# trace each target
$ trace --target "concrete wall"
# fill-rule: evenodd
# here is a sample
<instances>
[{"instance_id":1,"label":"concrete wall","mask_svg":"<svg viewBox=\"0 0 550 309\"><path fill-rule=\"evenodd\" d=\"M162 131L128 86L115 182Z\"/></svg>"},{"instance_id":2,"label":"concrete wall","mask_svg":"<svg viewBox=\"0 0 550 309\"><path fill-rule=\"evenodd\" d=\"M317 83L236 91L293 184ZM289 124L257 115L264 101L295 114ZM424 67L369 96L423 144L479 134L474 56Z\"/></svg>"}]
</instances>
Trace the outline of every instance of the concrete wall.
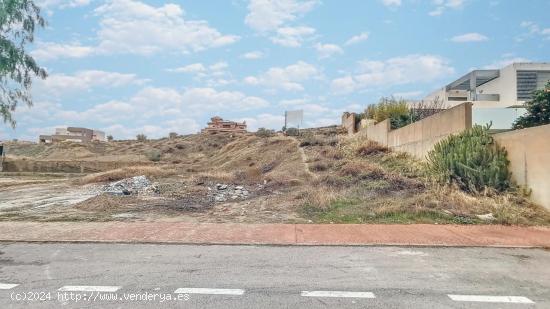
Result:
<instances>
[{"instance_id":1,"label":"concrete wall","mask_svg":"<svg viewBox=\"0 0 550 309\"><path fill-rule=\"evenodd\" d=\"M531 199L536 203L550 209L550 125L545 125L536 127L496 134L495 133L494 137L498 144L506 148L510 162L510 169L512 173L512 178L517 184L525 186L532 190Z\"/></svg>"},{"instance_id":2,"label":"concrete wall","mask_svg":"<svg viewBox=\"0 0 550 309\"><path fill-rule=\"evenodd\" d=\"M345 128L349 135L351 135L357 132L356 123L356 114L354 113L345 112L342 116L342 126Z\"/></svg>"},{"instance_id":3,"label":"concrete wall","mask_svg":"<svg viewBox=\"0 0 550 309\"><path fill-rule=\"evenodd\" d=\"M389 119L387 119L377 124L368 126L364 129L362 131L366 136L368 139L376 142L382 145L387 146L388 144L388 134L391 128Z\"/></svg>"},{"instance_id":4,"label":"concrete wall","mask_svg":"<svg viewBox=\"0 0 550 309\"><path fill-rule=\"evenodd\" d=\"M531 199L536 203L550 209L550 125L500 133L493 135L498 144L504 147L507 151L513 180L519 185L525 186L532 190ZM395 150L408 153L420 159L425 159L426 154L430 151L437 142L452 134L456 134L472 127L472 103L465 103L431 116L407 126L396 130L391 130L389 119L374 125L370 125L358 132L370 139Z\"/></svg>"},{"instance_id":5,"label":"concrete wall","mask_svg":"<svg viewBox=\"0 0 550 309\"><path fill-rule=\"evenodd\" d=\"M390 123L388 119L375 125L368 126L361 132L369 139L396 150L408 153L420 159L424 159L426 155L433 147L437 142L452 134L464 131L472 126L472 103L465 103L435 114L422 120L396 130L390 130Z\"/></svg>"}]
</instances>

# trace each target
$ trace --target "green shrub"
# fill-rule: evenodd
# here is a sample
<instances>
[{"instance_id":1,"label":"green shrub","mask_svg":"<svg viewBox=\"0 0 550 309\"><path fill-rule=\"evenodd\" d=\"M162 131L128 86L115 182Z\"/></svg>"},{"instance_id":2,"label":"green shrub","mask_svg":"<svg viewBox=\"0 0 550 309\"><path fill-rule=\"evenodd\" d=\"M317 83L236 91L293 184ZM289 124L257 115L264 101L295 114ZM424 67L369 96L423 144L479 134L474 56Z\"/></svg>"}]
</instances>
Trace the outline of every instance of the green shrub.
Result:
<instances>
[{"instance_id":1,"label":"green shrub","mask_svg":"<svg viewBox=\"0 0 550 309\"><path fill-rule=\"evenodd\" d=\"M427 166L429 174L437 181L444 184L457 184L461 189L471 192L480 192L486 189L491 188L501 192L510 187L510 174L508 170L509 161L507 159L507 154L505 149L497 145L489 133L490 124L485 126L476 125L472 128L457 135L453 135L443 140L436 144L433 150L428 153L427 160Z\"/></svg>"},{"instance_id":2,"label":"green shrub","mask_svg":"<svg viewBox=\"0 0 550 309\"><path fill-rule=\"evenodd\" d=\"M530 101L525 103L526 109L526 114L517 118L513 125L513 129L520 129L548 124L550 124L550 82L548 82L545 87L545 89L537 90L533 92L533 99Z\"/></svg>"},{"instance_id":3,"label":"green shrub","mask_svg":"<svg viewBox=\"0 0 550 309\"><path fill-rule=\"evenodd\" d=\"M368 118L373 119L378 123L387 119L390 119L391 127L393 129L399 128L404 126L410 123L410 115L409 108L407 104L404 99L397 100L392 97L388 98L382 98L378 104L368 106L366 112Z\"/></svg>"},{"instance_id":4,"label":"green shrub","mask_svg":"<svg viewBox=\"0 0 550 309\"><path fill-rule=\"evenodd\" d=\"M285 131L286 135L289 136L299 136L300 134L300 133L299 129L295 128L290 127L292 128L287 128Z\"/></svg>"},{"instance_id":5,"label":"green shrub","mask_svg":"<svg viewBox=\"0 0 550 309\"><path fill-rule=\"evenodd\" d=\"M153 149L146 153L147 158L151 161L156 162L160 161L161 159L161 154L159 150Z\"/></svg>"},{"instance_id":6,"label":"green shrub","mask_svg":"<svg viewBox=\"0 0 550 309\"><path fill-rule=\"evenodd\" d=\"M144 134L139 134L136 136L136 140L142 142L147 140L147 136Z\"/></svg>"},{"instance_id":7,"label":"green shrub","mask_svg":"<svg viewBox=\"0 0 550 309\"><path fill-rule=\"evenodd\" d=\"M256 136L264 138L270 137L274 135L275 134L273 130L271 130L264 128L259 128L255 134Z\"/></svg>"}]
</instances>

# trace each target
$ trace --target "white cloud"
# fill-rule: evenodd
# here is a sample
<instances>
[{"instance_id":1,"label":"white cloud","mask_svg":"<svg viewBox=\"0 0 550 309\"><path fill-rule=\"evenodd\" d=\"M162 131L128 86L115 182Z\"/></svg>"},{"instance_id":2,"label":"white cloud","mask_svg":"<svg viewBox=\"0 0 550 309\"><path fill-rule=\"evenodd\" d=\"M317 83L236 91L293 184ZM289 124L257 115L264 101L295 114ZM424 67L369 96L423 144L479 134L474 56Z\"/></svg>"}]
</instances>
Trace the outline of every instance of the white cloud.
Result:
<instances>
[{"instance_id":1,"label":"white cloud","mask_svg":"<svg viewBox=\"0 0 550 309\"><path fill-rule=\"evenodd\" d=\"M237 91L218 91L212 88L192 88L185 91L182 95L182 100L185 104L187 106L201 110L239 109L245 110L269 107L269 102L259 97L249 96Z\"/></svg>"},{"instance_id":2,"label":"white cloud","mask_svg":"<svg viewBox=\"0 0 550 309\"><path fill-rule=\"evenodd\" d=\"M248 26L264 36L269 36L270 40L275 44L287 47L300 47L302 43L316 32L314 28L302 25L292 25L292 23L314 8L321 1L317 0L249 0L248 11L245 22Z\"/></svg>"},{"instance_id":3,"label":"white cloud","mask_svg":"<svg viewBox=\"0 0 550 309\"><path fill-rule=\"evenodd\" d=\"M452 9L454 10L462 8L465 2L465 0L433 0L434 5L436 6L433 10L428 13L431 16L439 16L443 14L447 9Z\"/></svg>"},{"instance_id":4,"label":"white cloud","mask_svg":"<svg viewBox=\"0 0 550 309\"><path fill-rule=\"evenodd\" d=\"M86 71L80 71L73 75L61 74L51 74L46 80L37 80L37 89L36 93L47 93L59 96L64 94L88 91L95 87L102 87L111 88L129 85L142 85L149 81L145 79L140 79L134 74L127 74L115 72L111 72L96 70L88 70Z\"/></svg>"},{"instance_id":5,"label":"white cloud","mask_svg":"<svg viewBox=\"0 0 550 309\"><path fill-rule=\"evenodd\" d=\"M319 58L322 59L330 57L337 54L342 54L344 53L343 49L338 46L339 45L331 44L326 44L318 43L314 46L318 53Z\"/></svg>"},{"instance_id":6,"label":"white cloud","mask_svg":"<svg viewBox=\"0 0 550 309\"><path fill-rule=\"evenodd\" d=\"M166 136L168 132L192 133L197 131L199 127L194 120L210 113L225 111L262 109L269 106L269 102L262 98L254 96L249 96L239 91L221 91L211 88L191 88L181 91L170 88L145 87L126 100L113 100L98 104L83 110L68 109L58 103L38 101L34 109L19 109L16 116L30 123L42 124L46 119L53 120L59 123L67 123L74 125L99 126L119 138L132 138L140 132L152 137Z\"/></svg>"},{"instance_id":7,"label":"white cloud","mask_svg":"<svg viewBox=\"0 0 550 309\"><path fill-rule=\"evenodd\" d=\"M168 69L167 71L171 72L182 73L195 73L202 72L206 71L206 69L202 63L193 63L195 64L190 64L186 66L180 67L173 69Z\"/></svg>"},{"instance_id":8,"label":"white cloud","mask_svg":"<svg viewBox=\"0 0 550 309\"><path fill-rule=\"evenodd\" d=\"M36 48L31 52L32 56L39 60L52 60L60 58L81 58L89 56L94 53L94 48L90 46L84 46L77 43L73 44L62 44L50 42L42 42L37 44Z\"/></svg>"},{"instance_id":9,"label":"white cloud","mask_svg":"<svg viewBox=\"0 0 550 309\"><path fill-rule=\"evenodd\" d=\"M243 53L245 54L241 55L242 58L250 60L255 60L260 59L265 57L264 53L260 51L250 51L252 52Z\"/></svg>"},{"instance_id":10,"label":"white cloud","mask_svg":"<svg viewBox=\"0 0 550 309\"><path fill-rule=\"evenodd\" d=\"M331 88L334 93L349 93L353 92L356 88L357 87L357 83L356 82L352 76L344 76L346 77L337 78L331 81Z\"/></svg>"},{"instance_id":11,"label":"white cloud","mask_svg":"<svg viewBox=\"0 0 550 309\"><path fill-rule=\"evenodd\" d=\"M224 69L228 68L228 64L225 62L218 62L209 66L209 69L215 72L218 71L224 70Z\"/></svg>"},{"instance_id":12,"label":"white cloud","mask_svg":"<svg viewBox=\"0 0 550 309\"><path fill-rule=\"evenodd\" d=\"M482 34L473 32L475 33L467 33L460 35L455 36L451 38L451 41L458 43L477 42L487 41L488 37Z\"/></svg>"},{"instance_id":13,"label":"white cloud","mask_svg":"<svg viewBox=\"0 0 550 309\"><path fill-rule=\"evenodd\" d=\"M346 41L345 45L350 45L359 43L364 41L368 39L369 37L369 33L367 32L363 32L359 34L352 37L347 41Z\"/></svg>"},{"instance_id":14,"label":"white cloud","mask_svg":"<svg viewBox=\"0 0 550 309\"><path fill-rule=\"evenodd\" d=\"M273 67L264 73L256 77L253 76L249 76L244 79L244 82L251 85L259 85L268 87L270 89L280 89L290 91L303 91L304 88L301 82L316 78L319 78L320 74L319 70L315 66L305 62L300 61L296 63L283 68L279 67Z\"/></svg>"},{"instance_id":15,"label":"white cloud","mask_svg":"<svg viewBox=\"0 0 550 309\"><path fill-rule=\"evenodd\" d=\"M168 4L158 7L151 6L138 1L128 0L113 0L95 9L95 13L100 17L100 29L97 34L100 41L98 49L102 53L125 53L150 54L166 50L171 50L184 53L194 52L202 50L232 44L240 38L234 35L223 35L217 30L209 26L206 21L198 20L184 20L184 10L177 4Z\"/></svg>"},{"instance_id":16,"label":"white cloud","mask_svg":"<svg viewBox=\"0 0 550 309\"><path fill-rule=\"evenodd\" d=\"M410 99L416 99L421 97L424 93L423 91L409 91L405 92L398 92L393 94L393 96L397 98Z\"/></svg>"},{"instance_id":17,"label":"white cloud","mask_svg":"<svg viewBox=\"0 0 550 309\"><path fill-rule=\"evenodd\" d=\"M149 138L155 138L166 137L171 132L182 134L196 133L200 130L200 126L195 119L187 118L162 121L156 125L128 126L120 124L116 124L100 128L102 130L107 134L111 134L116 139L134 139L139 134L144 134Z\"/></svg>"},{"instance_id":18,"label":"white cloud","mask_svg":"<svg viewBox=\"0 0 550 309\"><path fill-rule=\"evenodd\" d=\"M401 0L382 0L382 3L386 6L400 6L402 4Z\"/></svg>"},{"instance_id":19,"label":"white cloud","mask_svg":"<svg viewBox=\"0 0 550 309\"><path fill-rule=\"evenodd\" d=\"M375 61L365 60L358 63L359 67L357 74L344 76L333 80L331 84L331 88L334 93L348 93L373 87L384 87L388 86L406 84L428 82L450 75L454 74L454 70L444 58L434 55L424 55L414 54L401 57L396 57L388 59L384 61Z\"/></svg>"},{"instance_id":20,"label":"white cloud","mask_svg":"<svg viewBox=\"0 0 550 309\"><path fill-rule=\"evenodd\" d=\"M35 2L40 8L47 9L62 8L60 9L66 8L70 8L84 6L88 5L93 1L89 0L39 0Z\"/></svg>"},{"instance_id":21,"label":"white cloud","mask_svg":"<svg viewBox=\"0 0 550 309\"><path fill-rule=\"evenodd\" d=\"M520 27L528 30L527 31L527 32L522 34L517 37L516 36L516 41L523 41L526 39L538 36L541 36L543 39L550 40L550 28L541 28L537 23L530 21L524 21L520 23Z\"/></svg>"},{"instance_id":22,"label":"white cloud","mask_svg":"<svg viewBox=\"0 0 550 309\"><path fill-rule=\"evenodd\" d=\"M262 113L254 117L247 117L239 119L239 121L245 121L247 124L248 130L255 131L261 127L269 129L277 130L281 130L284 125L284 115L278 115L266 113Z\"/></svg>"},{"instance_id":23,"label":"white cloud","mask_svg":"<svg viewBox=\"0 0 550 309\"><path fill-rule=\"evenodd\" d=\"M277 29L276 36L272 37L271 40L273 43L287 47L300 47L303 41L315 33L316 29L309 27L301 26L299 27L284 27Z\"/></svg>"},{"instance_id":24,"label":"white cloud","mask_svg":"<svg viewBox=\"0 0 550 309\"><path fill-rule=\"evenodd\" d=\"M186 73L194 75L194 80L198 82L202 85L205 85L209 87L222 86L234 83L235 81L232 77L230 72L227 69L229 65L225 62L219 62L206 66L201 63L196 63L173 69L167 69L168 72L179 73Z\"/></svg>"},{"instance_id":25,"label":"white cloud","mask_svg":"<svg viewBox=\"0 0 550 309\"><path fill-rule=\"evenodd\" d=\"M245 19L246 24L253 29L259 32L267 32L276 30L288 22L294 21L300 16L312 10L320 1L314 0L303 1L297 0L249 0L248 13Z\"/></svg>"}]
</instances>

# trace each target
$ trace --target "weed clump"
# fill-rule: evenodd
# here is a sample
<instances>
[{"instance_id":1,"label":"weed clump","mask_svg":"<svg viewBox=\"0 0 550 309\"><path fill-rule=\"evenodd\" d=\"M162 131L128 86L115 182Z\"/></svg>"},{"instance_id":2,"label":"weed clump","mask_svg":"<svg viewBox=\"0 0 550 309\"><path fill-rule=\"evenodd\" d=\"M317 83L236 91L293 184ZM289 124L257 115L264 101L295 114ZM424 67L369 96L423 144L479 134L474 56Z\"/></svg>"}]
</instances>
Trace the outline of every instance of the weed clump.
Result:
<instances>
[{"instance_id":1,"label":"weed clump","mask_svg":"<svg viewBox=\"0 0 550 309\"><path fill-rule=\"evenodd\" d=\"M149 160L153 162L159 162L161 159L161 152L155 149L154 149L147 152L146 155Z\"/></svg>"}]
</instances>

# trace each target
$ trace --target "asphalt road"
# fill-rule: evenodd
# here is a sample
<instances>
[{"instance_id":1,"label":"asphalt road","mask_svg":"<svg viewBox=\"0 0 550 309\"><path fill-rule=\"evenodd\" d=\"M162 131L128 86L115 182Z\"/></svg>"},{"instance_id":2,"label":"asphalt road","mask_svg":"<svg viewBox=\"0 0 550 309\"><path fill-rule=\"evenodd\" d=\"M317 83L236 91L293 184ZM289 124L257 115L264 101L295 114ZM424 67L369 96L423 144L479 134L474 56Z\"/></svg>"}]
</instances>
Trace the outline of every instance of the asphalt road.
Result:
<instances>
[{"instance_id":1,"label":"asphalt road","mask_svg":"<svg viewBox=\"0 0 550 309\"><path fill-rule=\"evenodd\" d=\"M106 244L54 244L0 243L0 308L275 308L536 308L550 308L550 251L535 249L366 247L293 247Z\"/></svg>"}]
</instances>

